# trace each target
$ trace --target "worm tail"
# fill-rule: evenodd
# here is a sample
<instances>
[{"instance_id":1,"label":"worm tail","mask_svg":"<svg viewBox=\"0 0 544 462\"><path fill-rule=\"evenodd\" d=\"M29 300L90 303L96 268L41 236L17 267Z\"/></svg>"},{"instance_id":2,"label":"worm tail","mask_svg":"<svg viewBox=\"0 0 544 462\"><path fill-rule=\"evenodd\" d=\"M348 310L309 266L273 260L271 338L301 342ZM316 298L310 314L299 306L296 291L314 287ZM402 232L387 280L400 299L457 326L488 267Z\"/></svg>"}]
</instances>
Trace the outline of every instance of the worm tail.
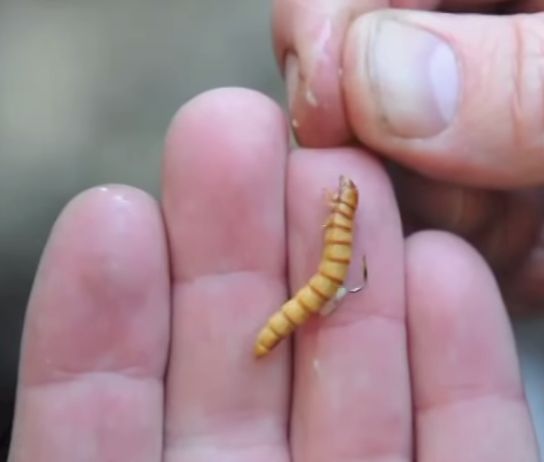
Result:
<instances>
[{"instance_id":1,"label":"worm tail","mask_svg":"<svg viewBox=\"0 0 544 462\"><path fill-rule=\"evenodd\" d=\"M314 314L318 313L323 306L335 295L339 285L332 281L321 273L316 273L303 288L299 290L293 298L288 301L275 313L269 318L264 328L259 332L255 346L255 353L257 357L265 356L285 338L289 336L299 326L303 324Z\"/></svg>"}]
</instances>

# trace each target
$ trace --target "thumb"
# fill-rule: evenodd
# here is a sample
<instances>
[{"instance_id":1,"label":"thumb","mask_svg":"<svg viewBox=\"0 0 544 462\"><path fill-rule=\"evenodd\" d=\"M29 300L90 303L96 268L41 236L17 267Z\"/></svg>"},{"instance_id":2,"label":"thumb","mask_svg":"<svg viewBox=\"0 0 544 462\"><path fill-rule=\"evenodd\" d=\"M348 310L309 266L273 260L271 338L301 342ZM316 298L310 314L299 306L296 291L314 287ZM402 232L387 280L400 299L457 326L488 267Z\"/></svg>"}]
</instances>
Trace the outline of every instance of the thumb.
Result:
<instances>
[{"instance_id":1,"label":"thumb","mask_svg":"<svg viewBox=\"0 0 544 462\"><path fill-rule=\"evenodd\" d=\"M464 15L401 10L369 12L352 23L346 37L343 60L343 86L348 114L352 128L362 142L402 164L435 178L476 186L504 188L544 184L544 14L505 16Z\"/></svg>"}]
</instances>

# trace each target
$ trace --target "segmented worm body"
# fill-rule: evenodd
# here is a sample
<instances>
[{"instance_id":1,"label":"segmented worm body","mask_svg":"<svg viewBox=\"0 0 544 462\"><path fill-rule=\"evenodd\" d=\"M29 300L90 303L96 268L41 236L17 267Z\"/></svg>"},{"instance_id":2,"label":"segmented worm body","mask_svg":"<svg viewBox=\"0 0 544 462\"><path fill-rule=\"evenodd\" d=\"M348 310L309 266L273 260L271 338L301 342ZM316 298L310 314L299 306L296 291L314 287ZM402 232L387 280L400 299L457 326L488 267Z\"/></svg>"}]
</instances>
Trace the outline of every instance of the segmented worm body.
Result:
<instances>
[{"instance_id":1,"label":"segmented worm body","mask_svg":"<svg viewBox=\"0 0 544 462\"><path fill-rule=\"evenodd\" d=\"M353 181L344 176L340 176L338 192L331 199L331 212L325 225L324 244L321 260L317 271L303 287L274 314L269 318L264 328L259 332L255 347L255 356L260 357L265 356L281 341L288 336L299 326L303 324L313 315L319 312L341 291L348 292L343 286L351 261L355 214L358 206L358 191ZM366 265L363 273L366 279ZM350 292L359 291L361 287Z\"/></svg>"}]
</instances>

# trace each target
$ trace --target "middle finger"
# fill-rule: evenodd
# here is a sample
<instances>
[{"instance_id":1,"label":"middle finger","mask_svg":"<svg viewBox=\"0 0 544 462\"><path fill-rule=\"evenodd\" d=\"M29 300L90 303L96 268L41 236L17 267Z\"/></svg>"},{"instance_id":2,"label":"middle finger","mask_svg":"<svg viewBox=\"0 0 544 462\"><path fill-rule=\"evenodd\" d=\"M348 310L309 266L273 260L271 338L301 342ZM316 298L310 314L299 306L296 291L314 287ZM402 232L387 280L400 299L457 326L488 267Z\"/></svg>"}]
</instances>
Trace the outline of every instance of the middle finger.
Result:
<instances>
[{"instance_id":1,"label":"middle finger","mask_svg":"<svg viewBox=\"0 0 544 462\"><path fill-rule=\"evenodd\" d=\"M173 293L172 339L166 392L166 461L254 460L279 462L288 460L286 433L288 414L289 359L285 347L273 361L259 363L253 356L254 336L265 313L280 305L285 295L284 192L285 159L287 140L283 116L278 107L265 97L251 90L227 88L209 91L187 103L175 118L168 136L165 158L164 207L172 257Z\"/></svg>"}]
</instances>

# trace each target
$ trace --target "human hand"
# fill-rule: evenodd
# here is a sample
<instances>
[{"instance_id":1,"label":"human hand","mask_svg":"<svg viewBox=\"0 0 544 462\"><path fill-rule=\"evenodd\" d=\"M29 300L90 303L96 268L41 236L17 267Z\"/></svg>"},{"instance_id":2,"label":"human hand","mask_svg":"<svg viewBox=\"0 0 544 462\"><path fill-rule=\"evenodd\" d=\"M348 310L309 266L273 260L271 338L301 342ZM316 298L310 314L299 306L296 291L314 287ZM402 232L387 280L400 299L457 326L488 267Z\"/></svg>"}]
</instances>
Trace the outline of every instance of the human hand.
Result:
<instances>
[{"instance_id":1,"label":"human hand","mask_svg":"<svg viewBox=\"0 0 544 462\"><path fill-rule=\"evenodd\" d=\"M544 207L541 188L544 183L543 93L544 81L542 70L544 35L543 3L539 0L504 2L492 0L408 0L386 1L275 0L274 29L276 54L287 81L293 128L301 145L315 147L337 146L352 142L366 146L393 163L392 170L404 220L409 231L432 227L457 233L474 245L495 271L511 310L527 311L544 306L544 232L542 226Z\"/></svg>"},{"instance_id":2,"label":"human hand","mask_svg":"<svg viewBox=\"0 0 544 462\"><path fill-rule=\"evenodd\" d=\"M443 232L420 232L404 240L398 209L389 178L377 161L361 149L289 150L286 123L279 108L263 96L249 90L221 89L197 97L178 113L167 135L161 207L142 191L119 185L88 190L71 201L55 224L37 273L25 323L14 429L9 462L172 461L261 461L266 462L352 460L502 462L538 460L534 435L520 377L512 334L496 284L484 261L464 242ZM355 256L366 254L371 275L366 290L346 297L331 316L315 318L296 331L294 352L289 338L268 356L257 360L253 353L256 335L270 314L314 272L321 252L323 221L327 213L322 188L335 188L339 175L349 173L360 191Z\"/></svg>"}]
</instances>

